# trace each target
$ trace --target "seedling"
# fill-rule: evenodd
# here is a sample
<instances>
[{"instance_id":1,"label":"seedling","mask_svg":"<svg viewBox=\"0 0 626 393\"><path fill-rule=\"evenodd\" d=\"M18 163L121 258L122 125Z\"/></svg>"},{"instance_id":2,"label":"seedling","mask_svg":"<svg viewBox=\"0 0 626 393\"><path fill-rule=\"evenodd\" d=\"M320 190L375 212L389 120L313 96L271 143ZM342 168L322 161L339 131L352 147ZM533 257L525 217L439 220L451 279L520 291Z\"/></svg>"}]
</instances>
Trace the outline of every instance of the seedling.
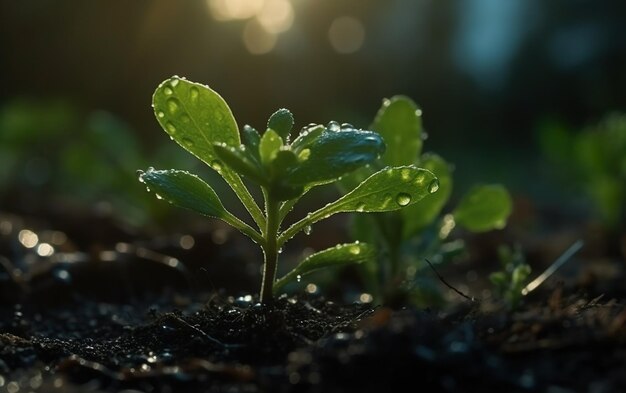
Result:
<instances>
[{"instance_id":1,"label":"seedling","mask_svg":"<svg viewBox=\"0 0 626 393\"><path fill-rule=\"evenodd\" d=\"M523 254L518 246L512 249L506 246L501 246L498 251L502 270L492 273L489 278L494 287L495 294L505 302L509 308L516 309L520 303L523 296L523 290L529 280L529 276L531 272L531 268L526 262Z\"/></svg>"},{"instance_id":2,"label":"seedling","mask_svg":"<svg viewBox=\"0 0 626 393\"><path fill-rule=\"evenodd\" d=\"M373 162L386 150L381 136L376 132L359 130L349 125L332 122L325 126L312 124L304 128L294 140L289 140L294 121L292 114L287 109L280 109L270 117L265 132L261 133L247 125L243 127L241 138L232 112L222 97L208 87L173 76L161 84L154 93L153 105L157 120L171 139L204 162L223 177L249 213L255 224L246 223L227 210L212 187L195 175L182 170L156 170L152 168L140 173L139 178L157 197L180 207L193 210L204 215L221 219L249 237L263 249L264 263L260 300L266 303L290 280L322 268L371 260L375 254L373 246L358 242L340 245L311 255L283 277L276 280L278 256L283 245L297 233L309 230L314 223L341 212L381 212L397 210L414 204L438 189L437 177L428 170L406 165L383 168L363 179L342 197L308 214L283 231L280 225L301 197L313 187L335 182L344 175ZM264 201L264 209L260 208L243 181L242 176L261 189Z\"/></svg>"},{"instance_id":3,"label":"seedling","mask_svg":"<svg viewBox=\"0 0 626 393\"><path fill-rule=\"evenodd\" d=\"M432 282L424 279L416 272L426 267L422 259L427 258L434 263L440 263L464 250L462 242L447 240L454 227L460 226L472 232L482 232L504 227L512 208L511 197L502 185L485 185L473 187L449 214L441 214L452 194L452 167L439 155L431 153L421 154L424 138L421 121L421 111L413 101L403 95L384 100L370 128L384 137L387 148L380 161L346 176L338 183L343 191L347 191L379 169L383 165L399 166L408 165L420 166L434 173L438 179L439 192L427 196L419 203L398 211L385 214L355 216L353 223L353 236L378 244L387 253L387 259L379 258L380 263L366 265L365 278L368 290L379 296L379 301L388 302L399 296L404 297L408 296L418 300L424 296L432 298L434 293Z\"/></svg>"}]
</instances>

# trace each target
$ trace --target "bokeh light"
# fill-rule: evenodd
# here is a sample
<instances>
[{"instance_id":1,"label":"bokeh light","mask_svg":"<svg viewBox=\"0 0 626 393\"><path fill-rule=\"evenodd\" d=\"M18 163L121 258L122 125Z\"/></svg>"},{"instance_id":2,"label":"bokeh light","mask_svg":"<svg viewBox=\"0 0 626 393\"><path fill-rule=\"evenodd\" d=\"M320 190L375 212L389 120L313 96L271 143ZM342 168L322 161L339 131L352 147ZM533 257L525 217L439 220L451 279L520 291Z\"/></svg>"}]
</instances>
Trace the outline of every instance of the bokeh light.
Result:
<instances>
[{"instance_id":1,"label":"bokeh light","mask_svg":"<svg viewBox=\"0 0 626 393\"><path fill-rule=\"evenodd\" d=\"M348 16L344 16L335 19L330 26L328 33L329 40L334 50L339 53L346 54L357 52L363 46L365 39L365 28L362 22L353 17Z\"/></svg>"}]
</instances>

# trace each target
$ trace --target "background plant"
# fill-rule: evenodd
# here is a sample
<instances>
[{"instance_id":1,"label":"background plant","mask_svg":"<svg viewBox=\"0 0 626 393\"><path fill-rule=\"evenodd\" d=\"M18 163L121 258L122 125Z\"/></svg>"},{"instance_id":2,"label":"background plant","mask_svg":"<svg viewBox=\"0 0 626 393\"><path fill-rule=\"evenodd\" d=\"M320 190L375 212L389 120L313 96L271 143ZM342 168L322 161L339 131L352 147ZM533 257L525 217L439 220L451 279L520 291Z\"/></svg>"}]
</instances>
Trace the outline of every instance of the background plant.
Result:
<instances>
[{"instance_id":1,"label":"background plant","mask_svg":"<svg viewBox=\"0 0 626 393\"><path fill-rule=\"evenodd\" d=\"M517 308L523 296L522 291L528 282L531 271L531 267L527 264L524 256L519 246L513 248L503 245L499 247L498 252L501 266L501 270L491 273L489 277L494 289L494 294L506 304L511 309Z\"/></svg>"},{"instance_id":2,"label":"background plant","mask_svg":"<svg viewBox=\"0 0 626 393\"><path fill-rule=\"evenodd\" d=\"M206 86L173 77L163 82L156 90L153 97L153 106L157 120L171 138L222 176L249 213L253 223L246 223L227 210L212 187L193 174L179 170L156 170L152 168L140 173L139 178L158 198L205 215L221 219L252 239L263 249L264 265L260 296L261 302L267 302L289 280L325 267L351 263L361 263L374 258L374 247L358 242L339 245L309 256L292 271L276 281L277 261L281 248L290 238L319 221L341 212L381 212L397 210L410 206L437 190L437 179L431 171L410 165L403 165L384 168L354 183L354 187L342 197L305 216L283 231L280 224L303 194L316 186L334 182L348 173L374 162L385 150L385 144L379 134L332 122L327 126L313 125L303 128L294 141L289 140L294 121L289 110L280 109L269 118L266 131L262 135L251 126L244 126L241 139L236 122L228 105L218 94ZM243 181L242 176L261 189L264 209L260 207Z\"/></svg>"},{"instance_id":3,"label":"background plant","mask_svg":"<svg viewBox=\"0 0 626 393\"><path fill-rule=\"evenodd\" d=\"M576 186L573 192L583 192L593 202L595 211L598 216L609 228L626 230L626 114L614 113L607 116L598 123L577 133L570 130L564 126L554 122L546 123L540 133L540 143L544 152L552 162L558 165L560 175L570 179Z\"/></svg>"},{"instance_id":4,"label":"background plant","mask_svg":"<svg viewBox=\"0 0 626 393\"><path fill-rule=\"evenodd\" d=\"M428 258L435 263L442 263L463 250L463 242L456 240L450 240L449 236L455 227L461 227L471 232L481 232L503 228L512 209L511 197L502 185L478 185L471 188L461 199L450 213L442 214L452 194L453 182L451 165L435 153L421 153L425 135L422 128L421 111L411 99L402 96L384 100L370 128L380 134L386 142L387 148L380 161L343 178L339 184L344 192L385 165L417 165L434 173L438 179L438 192L425 196L421 202L395 212L358 216L353 220L352 231L354 237L378 244L386 253L386 258L375 264L368 264L364 270L366 283L370 291L378 295L379 300L388 301L399 295L417 298L433 292L432 280L425 280L418 272L426 266L422 258Z\"/></svg>"}]
</instances>

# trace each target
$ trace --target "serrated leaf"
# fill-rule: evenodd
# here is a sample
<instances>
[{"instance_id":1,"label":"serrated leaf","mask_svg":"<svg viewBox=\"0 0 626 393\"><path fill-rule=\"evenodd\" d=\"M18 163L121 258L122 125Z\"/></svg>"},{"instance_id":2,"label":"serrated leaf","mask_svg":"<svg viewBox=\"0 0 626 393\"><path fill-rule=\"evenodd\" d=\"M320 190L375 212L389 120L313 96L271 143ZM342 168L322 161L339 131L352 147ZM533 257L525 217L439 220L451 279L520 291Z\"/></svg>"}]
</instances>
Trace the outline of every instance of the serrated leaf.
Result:
<instances>
[{"instance_id":1,"label":"serrated leaf","mask_svg":"<svg viewBox=\"0 0 626 393\"><path fill-rule=\"evenodd\" d=\"M274 283L274 292L279 291L283 286L289 282L318 270L331 267L338 267L353 264L359 264L376 258L376 251L374 247L366 243L354 242L356 243L341 244L331 248L313 254L304 259L296 268Z\"/></svg>"},{"instance_id":2,"label":"serrated leaf","mask_svg":"<svg viewBox=\"0 0 626 393\"><path fill-rule=\"evenodd\" d=\"M281 137L272 129L268 129L263 135L260 141L259 148L259 152L262 164L269 168L271 162L274 158L280 149L283 145L283 141Z\"/></svg>"},{"instance_id":3,"label":"serrated leaf","mask_svg":"<svg viewBox=\"0 0 626 393\"><path fill-rule=\"evenodd\" d=\"M387 146L387 150L382 157L382 162L387 165L394 166L411 165L415 163L419 156L422 146L421 133L422 135L421 112L415 103L409 98L402 96L395 96L390 99L384 101L382 106L379 110L371 127L372 130L378 132L383 138Z\"/></svg>"},{"instance_id":4,"label":"serrated leaf","mask_svg":"<svg viewBox=\"0 0 626 393\"><path fill-rule=\"evenodd\" d=\"M344 212L381 212L397 210L418 202L427 195L437 191L438 187L437 179L433 173L427 170L410 166L387 168L375 173L350 192L334 202L330 203L294 224L279 237L279 243L283 243L305 227L323 219L327 218L334 214Z\"/></svg>"},{"instance_id":5,"label":"serrated leaf","mask_svg":"<svg viewBox=\"0 0 626 393\"><path fill-rule=\"evenodd\" d=\"M140 181L145 184L150 191L155 193L157 197L177 206L195 211L204 215L218 218L222 218L229 215L214 190L206 183L197 176L188 172L179 170L156 170L150 169L139 176Z\"/></svg>"},{"instance_id":6,"label":"serrated leaf","mask_svg":"<svg viewBox=\"0 0 626 393\"><path fill-rule=\"evenodd\" d=\"M506 224L506 222L512 210L512 200L507 190L502 185L486 185L475 187L464 196L452 214L456 223L473 232L482 232L494 229L502 229Z\"/></svg>"},{"instance_id":7,"label":"serrated leaf","mask_svg":"<svg viewBox=\"0 0 626 393\"><path fill-rule=\"evenodd\" d=\"M374 132L350 129L343 129L339 131L333 131L325 130L307 144L301 144L297 153L301 163L290 173L289 182L300 185L313 184L325 184L376 160L385 151L385 145L380 135Z\"/></svg>"},{"instance_id":8,"label":"serrated leaf","mask_svg":"<svg viewBox=\"0 0 626 393\"><path fill-rule=\"evenodd\" d=\"M244 145L240 145L240 147L236 148L224 145L215 145L214 147L217 157L221 159L225 164L239 174L244 176L261 185L267 185L267 180L262 173L262 169L260 166L250 154Z\"/></svg>"},{"instance_id":9,"label":"serrated leaf","mask_svg":"<svg viewBox=\"0 0 626 393\"><path fill-rule=\"evenodd\" d=\"M268 121L267 128L271 129L280 135L284 142L288 142L290 133L294 124L294 118L291 112L285 108L281 108L275 112L271 115Z\"/></svg>"},{"instance_id":10,"label":"serrated leaf","mask_svg":"<svg viewBox=\"0 0 626 393\"><path fill-rule=\"evenodd\" d=\"M408 238L420 231L432 223L439 215L450 197L452 190L452 176L449 164L436 154L425 154L420 161L420 166L432 172L437 176L439 184L439 188L437 192L433 194L425 196L420 202L400 211L400 214L404 217L403 237Z\"/></svg>"}]
</instances>

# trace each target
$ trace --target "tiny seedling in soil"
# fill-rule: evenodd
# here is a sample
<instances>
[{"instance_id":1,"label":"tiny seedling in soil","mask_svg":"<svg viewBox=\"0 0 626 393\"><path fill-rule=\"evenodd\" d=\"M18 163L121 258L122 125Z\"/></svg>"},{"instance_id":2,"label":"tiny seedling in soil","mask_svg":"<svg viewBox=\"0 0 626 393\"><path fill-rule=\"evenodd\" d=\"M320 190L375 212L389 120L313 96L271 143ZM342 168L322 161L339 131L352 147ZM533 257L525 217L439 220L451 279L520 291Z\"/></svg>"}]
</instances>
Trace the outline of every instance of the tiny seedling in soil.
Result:
<instances>
[{"instance_id":1,"label":"tiny seedling in soil","mask_svg":"<svg viewBox=\"0 0 626 393\"><path fill-rule=\"evenodd\" d=\"M496 295L505 302L510 309L516 309L519 305L522 299L523 293L522 291L528 282L531 271L531 267L526 263L525 258L519 247L511 248L503 245L498 250L501 266L501 270L490 274L489 278L493 285Z\"/></svg>"},{"instance_id":2,"label":"tiny seedling in soil","mask_svg":"<svg viewBox=\"0 0 626 393\"><path fill-rule=\"evenodd\" d=\"M425 196L421 202L398 211L384 214L355 216L352 227L353 236L372 243L386 251L387 257L378 259L379 264L366 264L363 270L368 291L378 296L383 303L391 303L398 297L403 304L406 296L418 302L428 299L431 303L436 294L433 284L417 274L418 269L425 268L424 258L440 264L463 251L462 241L448 240L450 234L457 225L471 232L483 232L504 227L512 209L511 196L502 185L477 185L464 195L454 209L448 214L441 214L452 194L452 166L436 153L421 153L425 137L421 120L422 112L412 100L403 96L396 96L390 99L385 99L370 128L384 137L387 148L379 161L343 177L337 184L344 193L352 188L385 165L396 166L412 165L422 167L434 173L438 179L438 192Z\"/></svg>"},{"instance_id":3,"label":"tiny seedling in soil","mask_svg":"<svg viewBox=\"0 0 626 393\"><path fill-rule=\"evenodd\" d=\"M263 133L245 125L241 136L232 112L222 97L208 87L174 76L161 84L154 93L153 106L157 120L171 139L204 162L224 178L251 216L256 229L227 210L212 187L195 175L181 170L154 170L140 171L139 178L157 197L180 207L191 209L204 215L221 219L249 237L263 249L264 265L260 296L261 302L266 303L273 299L273 293L279 291L288 281L325 267L364 262L374 258L375 252L371 245L358 242L342 244L309 256L290 272L276 281L277 261L281 249L286 242L301 231L307 232L314 223L341 212L386 212L408 207L439 189L437 177L430 171L411 165L393 165L383 168L360 180L342 197L308 214L282 231L281 223L301 197L313 187L335 182L343 176L374 162L386 150L383 138L376 132L355 129L351 125L332 122L326 126L314 124L304 127L292 142L290 136L294 121L292 114L286 109L281 109L272 114ZM257 203L244 183L242 177L261 188L264 201L263 210Z\"/></svg>"}]
</instances>

